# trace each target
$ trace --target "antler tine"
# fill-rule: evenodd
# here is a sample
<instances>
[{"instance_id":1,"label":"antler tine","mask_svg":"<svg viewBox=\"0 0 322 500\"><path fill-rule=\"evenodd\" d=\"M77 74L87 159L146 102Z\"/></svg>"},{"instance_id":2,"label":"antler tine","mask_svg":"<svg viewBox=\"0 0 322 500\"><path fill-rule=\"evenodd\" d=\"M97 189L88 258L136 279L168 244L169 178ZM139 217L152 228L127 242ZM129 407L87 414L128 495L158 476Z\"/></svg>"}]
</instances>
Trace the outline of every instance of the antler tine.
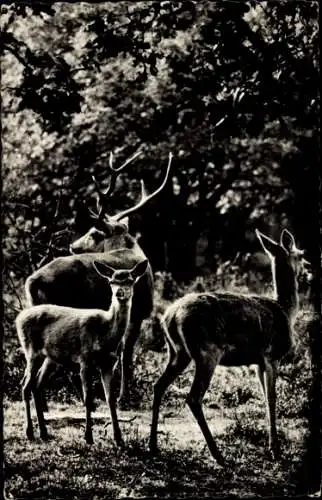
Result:
<instances>
[{"instance_id":1,"label":"antler tine","mask_svg":"<svg viewBox=\"0 0 322 500\"><path fill-rule=\"evenodd\" d=\"M142 154L142 150L138 151L124 162L118 169L112 169L116 172L117 172L121 171L124 168L131 162L136 158Z\"/></svg>"},{"instance_id":2,"label":"antler tine","mask_svg":"<svg viewBox=\"0 0 322 500\"><path fill-rule=\"evenodd\" d=\"M113 153L114 152L110 151L109 162L109 166L111 170L115 170L113 168L113 160L114 156L113 158Z\"/></svg>"},{"instance_id":3,"label":"antler tine","mask_svg":"<svg viewBox=\"0 0 322 500\"><path fill-rule=\"evenodd\" d=\"M166 173L164 179L162 183L156 190L149 194L148 194L143 180L141 180L141 199L137 204L114 216L113 217L114 220L118 221L129 215L133 213L146 204L150 200L158 194L163 189L167 182L169 175L171 165L173 156L173 154L169 152L169 158Z\"/></svg>"},{"instance_id":4,"label":"antler tine","mask_svg":"<svg viewBox=\"0 0 322 500\"><path fill-rule=\"evenodd\" d=\"M101 191L100 192L100 188L95 176L93 175L92 174L92 179L95 185L98 195L96 202L97 214L95 214L93 210L90 209L91 217L98 219L102 216L103 210L102 197L103 195Z\"/></svg>"},{"instance_id":5,"label":"antler tine","mask_svg":"<svg viewBox=\"0 0 322 500\"><path fill-rule=\"evenodd\" d=\"M112 150L110 153L109 159L110 181L108 186L105 191L101 191L98 183L95 176L91 176L94 182L98 193L97 206L98 213L96 218L101 218L105 211L106 205L108 201L109 196L114 190L116 185L116 181L119 174L127 165L140 155L141 155L142 151L138 151L124 162L121 166L117 168L113 167L114 156Z\"/></svg>"}]
</instances>

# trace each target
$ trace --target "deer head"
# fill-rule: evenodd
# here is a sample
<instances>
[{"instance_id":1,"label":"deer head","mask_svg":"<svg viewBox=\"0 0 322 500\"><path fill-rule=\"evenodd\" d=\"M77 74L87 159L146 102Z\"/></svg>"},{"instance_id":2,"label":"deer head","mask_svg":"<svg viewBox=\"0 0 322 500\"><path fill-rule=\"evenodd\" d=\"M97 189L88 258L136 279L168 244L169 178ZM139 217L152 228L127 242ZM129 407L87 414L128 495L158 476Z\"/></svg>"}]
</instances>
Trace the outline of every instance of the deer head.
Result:
<instances>
[{"instance_id":1,"label":"deer head","mask_svg":"<svg viewBox=\"0 0 322 500\"><path fill-rule=\"evenodd\" d=\"M134 247L136 240L129 235L128 228L128 216L134 213L142 207L162 190L166 184L168 179L172 160L172 153L169 154L169 160L165 176L160 186L152 193L148 193L143 180L141 180L141 198L135 205L117 214L113 215L108 215L110 196L115 189L117 177L126 166L142 153L138 152L124 162L120 167L116 168L113 165L113 153L111 152L109 161L110 181L109 185L106 191L102 192L99 188L97 180L93 177L98 193L97 202L97 213L90 212L95 221L93 227L91 227L87 233L70 245L70 253L102 252L101 251L107 252L114 249L127 247L131 242Z\"/></svg>"},{"instance_id":2,"label":"deer head","mask_svg":"<svg viewBox=\"0 0 322 500\"><path fill-rule=\"evenodd\" d=\"M303 257L304 251L297 248L293 235L288 230L284 229L281 234L279 243L275 241L256 230L256 234L264 250L268 255L271 261L271 265L275 295L278 301L288 315L292 325L295 320L299 305L298 286L300 281L308 283L309 274L307 271L309 264Z\"/></svg>"},{"instance_id":3,"label":"deer head","mask_svg":"<svg viewBox=\"0 0 322 500\"><path fill-rule=\"evenodd\" d=\"M302 270L310 264L303 257L304 251L296 247L296 244L293 236L289 230L284 229L281 234L280 241L279 243L266 236L262 233L256 230L256 234L264 250L270 258L270 260L274 262L276 269L281 268L285 269L290 268L292 269L296 277L298 277Z\"/></svg>"},{"instance_id":4,"label":"deer head","mask_svg":"<svg viewBox=\"0 0 322 500\"><path fill-rule=\"evenodd\" d=\"M117 270L102 261L94 261L93 265L97 273L108 280L111 287L113 297L116 298L119 303L125 303L132 299L134 285L138 280L146 271L148 264L148 260L146 259L136 264L132 269Z\"/></svg>"}]
</instances>

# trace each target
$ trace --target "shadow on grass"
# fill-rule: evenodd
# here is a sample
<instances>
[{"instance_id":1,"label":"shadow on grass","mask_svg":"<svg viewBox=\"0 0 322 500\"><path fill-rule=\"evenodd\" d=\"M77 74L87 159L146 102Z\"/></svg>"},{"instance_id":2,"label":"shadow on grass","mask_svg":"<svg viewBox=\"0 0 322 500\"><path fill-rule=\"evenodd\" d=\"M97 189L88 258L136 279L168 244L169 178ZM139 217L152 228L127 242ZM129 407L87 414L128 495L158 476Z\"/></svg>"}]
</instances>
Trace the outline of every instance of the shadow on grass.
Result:
<instances>
[{"instance_id":1,"label":"shadow on grass","mask_svg":"<svg viewBox=\"0 0 322 500\"><path fill-rule=\"evenodd\" d=\"M271 464L264 459L261 449L250 447L240 455L238 448L239 443L224 446L221 440L220 445L231 466L225 469L221 468L211 458L206 448L198 456L193 446L178 450L174 449L167 443L155 457L150 454L142 441L138 442L128 437L126 449L122 450L116 449L113 445L111 439L101 440L91 447L76 441L72 443L62 444L56 441L47 446L36 444L37 449L35 454L30 446L29 455L15 463L9 459L4 470L7 487L14 499L41 498L69 498L74 499L137 497L141 496L176 497L199 496L248 495L264 496L281 495L285 493L285 475L275 473L277 469L285 470L285 463Z\"/></svg>"},{"instance_id":2,"label":"shadow on grass","mask_svg":"<svg viewBox=\"0 0 322 500\"><path fill-rule=\"evenodd\" d=\"M46 416L45 419L46 424L49 429L51 428L54 429L64 428L68 426L77 426L81 425L85 426L85 410L83 415L80 414L75 416L71 415L58 415ZM92 415L92 420L94 425L99 424L103 424L107 422L109 423L109 419L104 416L98 416Z\"/></svg>"},{"instance_id":3,"label":"shadow on grass","mask_svg":"<svg viewBox=\"0 0 322 500\"><path fill-rule=\"evenodd\" d=\"M172 441L167 432L160 442L160 452L153 457L147 449L147 429L128 427L124 432L126 447L123 451L115 447L110 428L106 431L103 425L96 426L93 446L85 445L82 429L85 420L81 413L46 417L49 431L53 438L45 444L37 437L32 444L26 440L21 429L13 427L8 434L5 445L5 476L7 496L15 499L66 498L73 499L147 497L204 497L241 496L284 496L293 494L293 488L288 481L292 459L291 444L284 434L280 434L283 455L280 461L274 463L266 458L267 442L267 427L256 428L254 419L242 414L227 428L225 434L217 437L218 444L229 464L225 469L219 467L210 455L207 446L201 447L199 442L179 441L176 435ZM95 420L95 424L105 423L106 419L100 413Z\"/></svg>"}]
</instances>

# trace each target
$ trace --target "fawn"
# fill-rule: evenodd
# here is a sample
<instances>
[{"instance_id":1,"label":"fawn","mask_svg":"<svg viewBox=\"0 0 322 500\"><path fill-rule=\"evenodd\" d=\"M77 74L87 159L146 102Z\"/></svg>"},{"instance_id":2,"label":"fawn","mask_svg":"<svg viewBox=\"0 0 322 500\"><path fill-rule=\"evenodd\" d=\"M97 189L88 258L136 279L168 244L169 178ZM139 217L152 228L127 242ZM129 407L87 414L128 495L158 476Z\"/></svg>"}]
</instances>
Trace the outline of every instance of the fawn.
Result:
<instances>
[{"instance_id":1,"label":"fawn","mask_svg":"<svg viewBox=\"0 0 322 500\"><path fill-rule=\"evenodd\" d=\"M97 272L109 282L112 292L112 298L110 306L106 311L98 309L79 309L48 304L36 305L22 311L16 319L17 333L27 362L23 382L22 391L26 414L26 435L30 440L34 438L30 409L30 398L32 392L34 399L41 438L45 441L48 437L43 412L41 397L42 388L50 367L56 364L60 364L70 369L75 363L79 365L86 415L86 423L85 438L88 444L93 443L91 415L92 403L92 369L96 364L99 368L106 401L110 408L115 442L119 445L123 443L116 412L116 399L113 385L114 373L130 319L134 285L146 271L148 264L148 259L140 261L130 269L115 269L101 261L94 261L93 265Z\"/></svg>"}]
</instances>

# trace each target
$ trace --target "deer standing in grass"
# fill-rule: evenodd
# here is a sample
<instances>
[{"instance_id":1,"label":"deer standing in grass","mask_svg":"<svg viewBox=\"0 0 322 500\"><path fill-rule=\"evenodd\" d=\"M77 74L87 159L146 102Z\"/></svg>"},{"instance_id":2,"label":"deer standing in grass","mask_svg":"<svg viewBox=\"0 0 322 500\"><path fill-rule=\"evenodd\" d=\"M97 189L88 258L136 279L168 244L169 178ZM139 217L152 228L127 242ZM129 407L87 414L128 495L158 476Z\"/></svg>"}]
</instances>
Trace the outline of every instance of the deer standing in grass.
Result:
<instances>
[{"instance_id":1,"label":"deer standing in grass","mask_svg":"<svg viewBox=\"0 0 322 500\"><path fill-rule=\"evenodd\" d=\"M278 453L278 447L275 412L276 404L276 380L278 364L284 356L291 352L294 345L292 328L298 309L298 290L297 277L303 252L296 247L292 234L286 230L282 231L280 244L256 230L256 234L262 246L270 257L274 286L275 299L258 296L245 296L229 293L190 293L174 302L166 311L162 321L168 348L169 359L167 367L154 388L153 413L149 446L151 451L155 452L157 448L157 430L159 410L162 398L169 385L179 376L193 359L195 366L195 374L191 389L187 399L187 403L199 425L212 455L220 465L225 465L224 459L210 431L203 412L202 405L203 398L209 386L215 369L217 365L234 366L255 364L266 402L269 437L269 448L274 459Z\"/></svg>"},{"instance_id":2,"label":"deer standing in grass","mask_svg":"<svg viewBox=\"0 0 322 500\"><path fill-rule=\"evenodd\" d=\"M142 207L163 189L168 180L172 158L170 152L166 174L160 186L149 195L141 179L141 199L137 204L113 216L107 214L109 197L115 188L118 175L139 153L134 155L118 168L113 167L113 154L111 153L109 162L110 178L109 186L105 192L101 192L98 187L97 180L93 178L99 193L97 204L98 212L95 216L95 224L89 231L70 246L71 256L59 257L39 269L28 278L25 285L27 300L29 306L40 304L53 304L78 308L91 308L108 309L111 299L111 291L108 282L95 272L92 263L98 260L118 269L130 269L138 259L146 259L145 254L135 238L129 235L127 217ZM134 347L140 333L142 321L151 314L153 307L153 276L150 264L148 264L146 271L134 288L133 303L130 321L123 348L120 354L121 374L120 394L119 403L124 406L129 403L129 386L133 376L133 355Z\"/></svg>"},{"instance_id":3,"label":"deer standing in grass","mask_svg":"<svg viewBox=\"0 0 322 500\"><path fill-rule=\"evenodd\" d=\"M26 435L30 440L34 438L30 407L31 392L33 393L41 439L46 440L48 436L44 418L41 397L46 376L52 364L60 364L70 369L75 363L79 365L82 385L84 403L86 408L86 423L85 438L88 445L93 443L91 414L92 404L92 374L94 365L99 367L106 400L109 406L112 420L114 436L117 445L122 445L122 438L116 411L115 391L111 387L114 377L114 371L117 363L119 351L130 320L134 285L146 271L148 263L146 259L136 264L132 269L125 269L117 270L101 261L93 261L93 268L103 279L108 281L112 291L112 297L110 307L105 311L98 309L79 309L48 304L37 305L22 311L18 316L16 322L18 336L26 359L26 366L23 382L23 398L26 414Z\"/></svg>"}]
</instances>

